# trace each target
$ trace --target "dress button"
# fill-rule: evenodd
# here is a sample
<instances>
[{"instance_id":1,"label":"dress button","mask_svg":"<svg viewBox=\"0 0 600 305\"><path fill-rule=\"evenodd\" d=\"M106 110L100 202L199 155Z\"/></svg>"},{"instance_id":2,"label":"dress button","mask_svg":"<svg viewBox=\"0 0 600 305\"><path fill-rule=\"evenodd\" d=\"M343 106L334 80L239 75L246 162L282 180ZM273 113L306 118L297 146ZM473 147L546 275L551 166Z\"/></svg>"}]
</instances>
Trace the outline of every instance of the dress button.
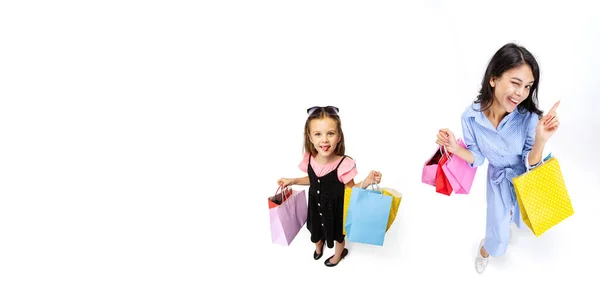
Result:
<instances>
[{"instance_id":1,"label":"dress button","mask_svg":"<svg viewBox=\"0 0 600 305\"><path fill-rule=\"evenodd\" d=\"M320 206L320 203L318 203L318 206Z\"/></svg>"},{"instance_id":2,"label":"dress button","mask_svg":"<svg viewBox=\"0 0 600 305\"><path fill-rule=\"evenodd\" d=\"M319 213L320 216L322 216L322 213Z\"/></svg>"},{"instance_id":3,"label":"dress button","mask_svg":"<svg viewBox=\"0 0 600 305\"><path fill-rule=\"evenodd\" d=\"M324 226L323 222L322 225L323 226Z\"/></svg>"},{"instance_id":4,"label":"dress button","mask_svg":"<svg viewBox=\"0 0 600 305\"><path fill-rule=\"evenodd\" d=\"M319 192L321 191L317 190L317 194L321 193Z\"/></svg>"},{"instance_id":5,"label":"dress button","mask_svg":"<svg viewBox=\"0 0 600 305\"><path fill-rule=\"evenodd\" d=\"M317 182L320 183L320 179L318 179Z\"/></svg>"}]
</instances>

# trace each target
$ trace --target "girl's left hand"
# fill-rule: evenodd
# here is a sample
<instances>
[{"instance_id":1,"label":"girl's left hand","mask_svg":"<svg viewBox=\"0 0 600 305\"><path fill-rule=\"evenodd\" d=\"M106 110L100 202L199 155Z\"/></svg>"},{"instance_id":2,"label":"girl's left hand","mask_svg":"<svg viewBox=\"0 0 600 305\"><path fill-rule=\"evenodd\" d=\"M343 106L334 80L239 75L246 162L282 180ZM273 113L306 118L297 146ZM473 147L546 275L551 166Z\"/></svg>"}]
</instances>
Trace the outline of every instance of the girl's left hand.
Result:
<instances>
[{"instance_id":1,"label":"girl's left hand","mask_svg":"<svg viewBox=\"0 0 600 305\"><path fill-rule=\"evenodd\" d=\"M556 110L560 103L560 101L557 101L548 113L541 118L538 123L536 127L536 138L544 142L545 142L555 133L558 128L560 123L559 124L558 118L556 114Z\"/></svg>"},{"instance_id":2,"label":"girl's left hand","mask_svg":"<svg viewBox=\"0 0 600 305\"><path fill-rule=\"evenodd\" d=\"M367 179L367 185L370 185L375 183L379 184L381 181L382 175L380 172L372 170L369 174Z\"/></svg>"}]
</instances>

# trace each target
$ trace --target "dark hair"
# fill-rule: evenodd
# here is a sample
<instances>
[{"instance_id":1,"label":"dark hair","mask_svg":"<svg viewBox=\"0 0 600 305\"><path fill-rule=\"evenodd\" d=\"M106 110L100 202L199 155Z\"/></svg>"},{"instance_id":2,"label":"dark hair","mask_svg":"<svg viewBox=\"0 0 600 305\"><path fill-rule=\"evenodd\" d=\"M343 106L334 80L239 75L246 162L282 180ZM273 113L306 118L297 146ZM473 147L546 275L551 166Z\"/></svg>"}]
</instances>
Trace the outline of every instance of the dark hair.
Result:
<instances>
[{"instance_id":1,"label":"dark hair","mask_svg":"<svg viewBox=\"0 0 600 305\"><path fill-rule=\"evenodd\" d=\"M340 134L340 142L338 143L334 152L335 155L339 155L341 156L345 154L345 150L344 135L342 129L340 116L330 113L326 111L321 111L312 115L309 115L305 123L304 132L304 153L308 152L311 156L315 156L317 153L317 151L313 145L310 140L310 122L315 119L323 119L327 117L333 119L336 123L338 131Z\"/></svg>"},{"instance_id":2,"label":"dark hair","mask_svg":"<svg viewBox=\"0 0 600 305\"><path fill-rule=\"evenodd\" d=\"M508 43L499 49L490 60L481 84L481 89L474 104L481 103L481 111L488 109L492 104L493 100L494 90L490 84L490 80L495 77L500 77L506 71L515 67L525 64L529 65L533 73L534 82L530 89L530 93L524 101L519 104L517 108L520 113L524 113L527 111L535 113L540 117L543 112L538 107L537 93L540 77L540 70L537 62L533 55L528 50L521 46L512 43Z\"/></svg>"}]
</instances>

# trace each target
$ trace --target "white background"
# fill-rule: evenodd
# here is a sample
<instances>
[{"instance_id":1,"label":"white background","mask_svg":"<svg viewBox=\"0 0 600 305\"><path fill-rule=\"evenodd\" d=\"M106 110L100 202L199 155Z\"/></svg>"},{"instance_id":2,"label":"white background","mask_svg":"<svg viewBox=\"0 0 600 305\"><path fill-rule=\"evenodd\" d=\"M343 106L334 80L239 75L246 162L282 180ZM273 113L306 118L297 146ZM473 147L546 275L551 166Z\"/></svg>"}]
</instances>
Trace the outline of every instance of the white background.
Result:
<instances>
[{"instance_id":1,"label":"white background","mask_svg":"<svg viewBox=\"0 0 600 305\"><path fill-rule=\"evenodd\" d=\"M591 4L538 1L423 1L418 4L400 4L393 1L204 1L154 1L50 2L17 1L0 5L0 304L219 304L229 300L255 301L268 304L369 301L393 304L458 301L465 304L562 303L585 299L597 301L598 243L599 130L600 22ZM484 275L476 274L473 263L476 248L485 231L485 165L479 169L470 195L443 196L420 182L422 165L435 149L435 133L446 126L460 136L460 114L476 96L487 63L495 51L508 41L522 44L536 56L541 67L540 106L545 112L560 98L558 113L562 125L545 148L559 159L576 214L538 238L526 229L513 231L513 243L504 257L492 259ZM305 228L289 247L271 244L266 197L275 194L277 178L302 176L297 166L302 156L302 131L307 108L314 105L338 105L346 138L347 153L356 160L361 181L372 168L383 172L382 186L395 188L404 194L399 214L382 247L348 243L350 255L335 268L324 268L323 261L334 252L327 250L320 262L312 259L313 246Z\"/></svg>"}]
</instances>

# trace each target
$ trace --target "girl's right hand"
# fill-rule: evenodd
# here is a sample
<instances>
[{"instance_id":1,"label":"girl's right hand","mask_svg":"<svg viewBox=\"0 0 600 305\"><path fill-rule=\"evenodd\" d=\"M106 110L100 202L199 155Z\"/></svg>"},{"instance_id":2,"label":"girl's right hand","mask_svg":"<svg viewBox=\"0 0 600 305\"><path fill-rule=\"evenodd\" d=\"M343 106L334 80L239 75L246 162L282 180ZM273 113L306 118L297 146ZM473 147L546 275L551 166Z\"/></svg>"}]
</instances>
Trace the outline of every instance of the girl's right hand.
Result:
<instances>
[{"instance_id":1,"label":"girl's right hand","mask_svg":"<svg viewBox=\"0 0 600 305\"><path fill-rule=\"evenodd\" d=\"M282 187L285 187L289 185L292 185L294 181L294 179L282 178L280 178L277 182L278 185Z\"/></svg>"},{"instance_id":2,"label":"girl's right hand","mask_svg":"<svg viewBox=\"0 0 600 305\"><path fill-rule=\"evenodd\" d=\"M441 146L444 146L449 153L455 153L459 146L453 133L448 129L445 128L438 131L436 143Z\"/></svg>"}]
</instances>

